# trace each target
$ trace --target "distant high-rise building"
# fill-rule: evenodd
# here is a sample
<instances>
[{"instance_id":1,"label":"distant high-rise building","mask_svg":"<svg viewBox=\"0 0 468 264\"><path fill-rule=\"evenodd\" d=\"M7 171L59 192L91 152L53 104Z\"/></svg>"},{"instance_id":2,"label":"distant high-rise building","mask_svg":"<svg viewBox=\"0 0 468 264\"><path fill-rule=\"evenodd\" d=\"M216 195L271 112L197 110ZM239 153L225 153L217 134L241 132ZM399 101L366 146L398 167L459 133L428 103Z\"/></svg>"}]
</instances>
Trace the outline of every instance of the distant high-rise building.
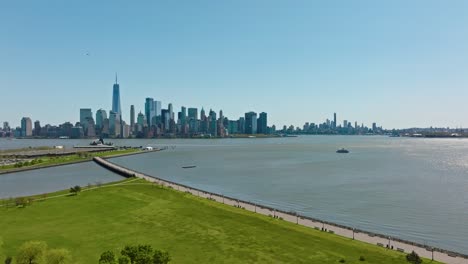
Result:
<instances>
[{"instance_id":1,"label":"distant high-rise building","mask_svg":"<svg viewBox=\"0 0 468 264\"><path fill-rule=\"evenodd\" d=\"M133 132L135 124L135 110L134 105L131 105L130 110L130 132Z\"/></svg>"},{"instance_id":2,"label":"distant high-rise building","mask_svg":"<svg viewBox=\"0 0 468 264\"><path fill-rule=\"evenodd\" d=\"M204 108L202 107L200 114L202 120L205 119L206 119L206 114Z\"/></svg>"},{"instance_id":3,"label":"distant high-rise building","mask_svg":"<svg viewBox=\"0 0 468 264\"><path fill-rule=\"evenodd\" d=\"M10 129L9 122L5 122L7 121L3 122L3 131L7 132L11 130Z\"/></svg>"},{"instance_id":4,"label":"distant high-rise building","mask_svg":"<svg viewBox=\"0 0 468 264\"><path fill-rule=\"evenodd\" d=\"M145 101L145 113L147 124L149 127L153 125L151 120L155 117L154 100L153 98L146 98Z\"/></svg>"},{"instance_id":5,"label":"distant high-rise building","mask_svg":"<svg viewBox=\"0 0 468 264\"><path fill-rule=\"evenodd\" d=\"M268 134L267 119L267 113L263 112L261 113L260 114L257 123L257 133L260 134Z\"/></svg>"},{"instance_id":6,"label":"distant high-rise building","mask_svg":"<svg viewBox=\"0 0 468 264\"><path fill-rule=\"evenodd\" d=\"M162 107L161 101L156 101L155 99L154 104L154 108L156 118L157 117L159 117L163 114L161 112L162 110L161 106Z\"/></svg>"},{"instance_id":7,"label":"distant high-rise building","mask_svg":"<svg viewBox=\"0 0 468 264\"><path fill-rule=\"evenodd\" d=\"M247 112L249 113L245 113L245 133L248 134L256 134L257 132L257 113L253 112Z\"/></svg>"},{"instance_id":8,"label":"distant high-rise building","mask_svg":"<svg viewBox=\"0 0 468 264\"><path fill-rule=\"evenodd\" d=\"M336 128L337 126L337 117L336 113L334 113L333 128Z\"/></svg>"},{"instance_id":9,"label":"distant high-rise building","mask_svg":"<svg viewBox=\"0 0 468 264\"><path fill-rule=\"evenodd\" d=\"M168 106L169 114L170 116L170 120L174 120L175 118L174 114L173 107L172 103L169 103Z\"/></svg>"},{"instance_id":10,"label":"distant high-rise building","mask_svg":"<svg viewBox=\"0 0 468 264\"><path fill-rule=\"evenodd\" d=\"M95 123L93 118L91 117L86 119L87 123L86 127L87 127L85 136L86 135L88 137L94 137L96 136Z\"/></svg>"},{"instance_id":11,"label":"distant high-rise building","mask_svg":"<svg viewBox=\"0 0 468 264\"><path fill-rule=\"evenodd\" d=\"M374 133L377 131L377 126L375 122L373 123L372 124L372 129Z\"/></svg>"},{"instance_id":12,"label":"distant high-rise building","mask_svg":"<svg viewBox=\"0 0 468 264\"><path fill-rule=\"evenodd\" d=\"M169 130L170 118L169 110L167 109L162 109L161 114L161 121L163 125L164 130Z\"/></svg>"},{"instance_id":13,"label":"distant high-rise building","mask_svg":"<svg viewBox=\"0 0 468 264\"><path fill-rule=\"evenodd\" d=\"M81 108L80 111L80 123L84 124L87 118L92 118L92 110L89 108Z\"/></svg>"},{"instance_id":14,"label":"distant high-rise building","mask_svg":"<svg viewBox=\"0 0 468 264\"><path fill-rule=\"evenodd\" d=\"M198 109L196 108L188 108L188 116L189 120L198 120Z\"/></svg>"},{"instance_id":15,"label":"distant high-rise building","mask_svg":"<svg viewBox=\"0 0 468 264\"><path fill-rule=\"evenodd\" d=\"M121 128L121 123L120 116L117 112L111 111L110 110L109 119L109 135L116 136L114 137L118 137L120 136Z\"/></svg>"},{"instance_id":16,"label":"distant high-rise building","mask_svg":"<svg viewBox=\"0 0 468 264\"><path fill-rule=\"evenodd\" d=\"M240 117L238 121L238 133L243 134L247 133L245 131L245 119L244 117Z\"/></svg>"},{"instance_id":17,"label":"distant high-rise building","mask_svg":"<svg viewBox=\"0 0 468 264\"><path fill-rule=\"evenodd\" d=\"M115 83L113 86L113 90L112 107L112 111L118 114L120 119L122 114L121 107L120 96L120 92L119 85L117 81L117 73L116 76Z\"/></svg>"},{"instance_id":18,"label":"distant high-rise building","mask_svg":"<svg viewBox=\"0 0 468 264\"><path fill-rule=\"evenodd\" d=\"M34 122L34 128L33 135L36 136L40 136L41 130L41 128L40 121L38 120Z\"/></svg>"},{"instance_id":19,"label":"distant high-rise building","mask_svg":"<svg viewBox=\"0 0 468 264\"><path fill-rule=\"evenodd\" d=\"M23 117L21 120L21 136L24 137L28 137L32 136L32 122L30 118L28 117Z\"/></svg>"},{"instance_id":20,"label":"distant high-rise building","mask_svg":"<svg viewBox=\"0 0 468 264\"><path fill-rule=\"evenodd\" d=\"M107 114L105 110L101 109L98 109L96 113L96 129L99 133L102 130L103 126L103 122L106 118L107 120Z\"/></svg>"},{"instance_id":21,"label":"distant high-rise building","mask_svg":"<svg viewBox=\"0 0 468 264\"><path fill-rule=\"evenodd\" d=\"M349 127L348 126L348 122L349 121L345 120L343 122L343 128Z\"/></svg>"},{"instance_id":22,"label":"distant high-rise building","mask_svg":"<svg viewBox=\"0 0 468 264\"><path fill-rule=\"evenodd\" d=\"M137 117L137 124L143 126L145 125L145 115L143 115L141 111L140 111Z\"/></svg>"},{"instance_id":23,"label":"distant high-rise building","mask_svg":"<svg viewBox=\"0 0 468 264\"><path fill-rule=\"evenodd\" d=\"M186 107L182 106L181 109L181 118L180 118L181 120L181 124L184 125L186 124L186 118L187 116Z\"/></svg>"}]
</instances>

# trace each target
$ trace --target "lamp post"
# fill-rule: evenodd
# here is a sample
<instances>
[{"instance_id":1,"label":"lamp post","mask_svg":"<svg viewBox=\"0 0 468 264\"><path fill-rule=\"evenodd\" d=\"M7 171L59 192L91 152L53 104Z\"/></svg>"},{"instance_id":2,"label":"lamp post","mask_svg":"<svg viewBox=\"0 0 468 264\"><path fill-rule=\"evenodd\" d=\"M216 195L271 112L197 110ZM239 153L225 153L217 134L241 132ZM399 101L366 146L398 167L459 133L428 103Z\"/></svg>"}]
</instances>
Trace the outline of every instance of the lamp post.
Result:
<instances>
[{"instance_id":1,"label":"lamp post","mask_svg":"<svg viewBox=\"0 0 468 264\"><path fill-rule=\"evenodd\" d=\"M355 238L355 234L354 236L355 230L354 226L352 229L353 234L352 232L352 237L353 235L352 239L354 240Z\"/></svg>"}]
</instances>

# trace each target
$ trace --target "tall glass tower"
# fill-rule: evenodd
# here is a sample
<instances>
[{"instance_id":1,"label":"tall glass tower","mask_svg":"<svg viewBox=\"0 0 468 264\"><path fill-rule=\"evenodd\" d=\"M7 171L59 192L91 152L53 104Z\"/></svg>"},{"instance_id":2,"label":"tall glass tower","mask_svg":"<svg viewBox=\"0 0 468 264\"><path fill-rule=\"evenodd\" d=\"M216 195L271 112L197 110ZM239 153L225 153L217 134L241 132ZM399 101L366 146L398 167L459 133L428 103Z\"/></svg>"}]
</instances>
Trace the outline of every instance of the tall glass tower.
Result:
<instances>
[{"instance_id":1,"label":"tall glass tower","mask_svg":"<svg viewBox=\"0 0 468 264\"><path fill-rule=\"evenodd\" d=\"M115 83L113 86L113 90L112 107L112 111L116 113L121 117L122 111L121 112L120 94L119 85L117 82L117 73Z\"/></svg>"}]
</instances>

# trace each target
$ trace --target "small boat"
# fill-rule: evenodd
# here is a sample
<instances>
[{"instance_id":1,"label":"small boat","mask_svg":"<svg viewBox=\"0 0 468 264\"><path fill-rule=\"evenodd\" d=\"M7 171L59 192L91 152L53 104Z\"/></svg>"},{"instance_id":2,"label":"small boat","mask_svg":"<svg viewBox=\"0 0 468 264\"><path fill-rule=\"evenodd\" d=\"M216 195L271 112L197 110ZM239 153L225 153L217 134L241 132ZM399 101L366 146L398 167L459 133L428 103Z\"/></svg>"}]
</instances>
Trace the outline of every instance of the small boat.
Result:
<instances>
[{"instance_id":1,"label":"small boat","mask_svg":"<svg viewBox=\"0 0 468 264\"><path fill-rule=\"evenodd\" d=\"M349 151L343 148L342 148L338 150L337 149L336 153L349 153Z\"/></svg>"},{"instance_id":2,"label":"small boat","mask_svg":"<svg viewBox=\"0 0 468 264\"><path fill-rule=\"evenodd\" d=\"M183 169L193 168L197 167L194 165L190 165L192 166L182 166Z\"/></svg>"}]
</instances>

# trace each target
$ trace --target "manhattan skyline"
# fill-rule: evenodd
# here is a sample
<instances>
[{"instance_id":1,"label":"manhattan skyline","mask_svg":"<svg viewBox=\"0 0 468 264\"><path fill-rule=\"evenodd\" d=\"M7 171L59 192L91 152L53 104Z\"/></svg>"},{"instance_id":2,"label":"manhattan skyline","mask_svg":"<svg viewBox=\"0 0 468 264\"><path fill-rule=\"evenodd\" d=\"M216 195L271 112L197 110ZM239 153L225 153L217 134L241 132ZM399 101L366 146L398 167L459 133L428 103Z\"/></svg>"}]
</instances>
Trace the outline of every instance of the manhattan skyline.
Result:
<instances>
[{"instance_id":1,"label":"manhattan skyline","mask_svg":"<svg viewBox=\"0 0 468 264\"><path fill-rule=\"evenodd\" d=\"M150 96L159 101L172 102L175 110L183 106L209 107L223 110L226 116L238 116L253 109L261 109L269 114L271 124L301 126L306 122L320 121L337 111L341 119L367 124L376 122L386 128L430 127L468 127L468 119L464 106L468 93L468 53L464 44L468 39L467 19L464 15L468 3L454 0L449 4L433 1L378 3L363 1L348 3L313 3L298 0L294 5L272 1L222 3L211 1L193 3L188 1L183 4L145 2L138 6L126 6L121 3L64 4L55 2L39 3L6 3L0 12L3 35L9 37L0 43L0 86L2 97L1 121L9 121L12 127L20 126L21 117L28 116L43 123L57 124L72 120L78 121L77 110L84 107L111 110L109 79L118 71L123 119L129 121L129 105L136 105L138 113L143 99Z\"/></svg>"}]
</instances>

